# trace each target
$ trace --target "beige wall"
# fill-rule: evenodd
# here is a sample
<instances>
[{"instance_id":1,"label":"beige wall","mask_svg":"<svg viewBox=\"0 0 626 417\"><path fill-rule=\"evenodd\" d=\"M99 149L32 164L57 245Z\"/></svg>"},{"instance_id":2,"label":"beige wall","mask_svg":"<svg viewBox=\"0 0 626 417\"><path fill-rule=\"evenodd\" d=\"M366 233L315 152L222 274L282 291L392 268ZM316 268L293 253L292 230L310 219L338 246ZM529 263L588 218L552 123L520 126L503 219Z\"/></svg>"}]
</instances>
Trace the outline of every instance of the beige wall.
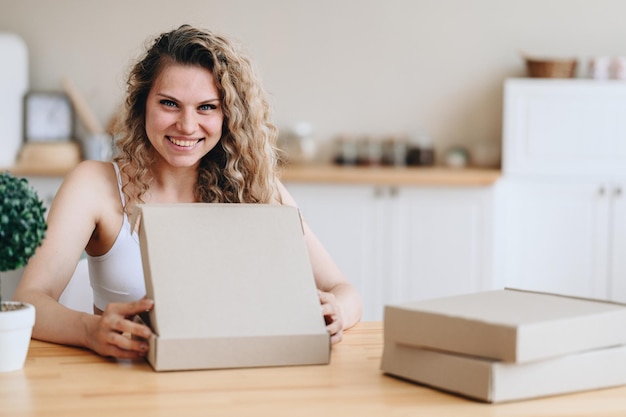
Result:
<instances>
[{"instance_id":1,"label":"beige wall","mask_svg":"<svg viewBox=\"0 0 626 417\"><path fill-rule=\"evenodd\" d=\"M469 145L482 141L500 143L502 82L506 78L525 74L518 50L534 54L579 57L584 61L592 55L626 55L626 2L621 0L231 0L106 0L0 0L0 31L15 32L24 38L29 48L31 89L61 89L61 77L70 77L86 97L102 123L106 123L121 100L125 75L131 59L141 51L142 44L149 36L185 23L211 28L237 37L246 45L262 73L266 87L272 95L277 125L286 128L301 120L312 122L317 138L328 139L341 132L381 134L429 131L440 151L453 144Z\"/></svg>"}]
</instances>

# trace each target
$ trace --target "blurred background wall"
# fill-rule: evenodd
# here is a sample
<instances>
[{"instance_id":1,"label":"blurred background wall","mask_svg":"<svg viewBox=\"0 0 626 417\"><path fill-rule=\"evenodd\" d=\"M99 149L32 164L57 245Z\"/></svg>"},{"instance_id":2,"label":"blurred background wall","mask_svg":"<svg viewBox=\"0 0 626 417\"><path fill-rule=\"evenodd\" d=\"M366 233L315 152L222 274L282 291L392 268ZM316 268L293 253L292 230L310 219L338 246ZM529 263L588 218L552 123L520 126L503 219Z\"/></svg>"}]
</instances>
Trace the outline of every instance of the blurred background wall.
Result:
<instances>
[{"instance_id":1,"label":"blurred background wall","mask_svg":"<svg viewBox=\"0 0 626 417\"><path fill-rule=\"evenodd\" d=\"M501 137L502 85L505 78L526 75L520 51L539 56L580 58L579 77L585 77L588 58L601 55L626 55L626 2L617 0L235 0L107 0L0 0L0 31L18 33L29 47L31 90L60 90L62 77L69 77L83 94L103 124L108 123L123 96L125 75L132 60L140 54L147 39L186 22L237 37L247 48L260 71L272 99L276 124L286 130L300 122L311 123L316 140L327 141L342 133L380 135L429 133L439 151L454 145L469 146L485 142L498 147Z\"/></svg>"}]
</instances>

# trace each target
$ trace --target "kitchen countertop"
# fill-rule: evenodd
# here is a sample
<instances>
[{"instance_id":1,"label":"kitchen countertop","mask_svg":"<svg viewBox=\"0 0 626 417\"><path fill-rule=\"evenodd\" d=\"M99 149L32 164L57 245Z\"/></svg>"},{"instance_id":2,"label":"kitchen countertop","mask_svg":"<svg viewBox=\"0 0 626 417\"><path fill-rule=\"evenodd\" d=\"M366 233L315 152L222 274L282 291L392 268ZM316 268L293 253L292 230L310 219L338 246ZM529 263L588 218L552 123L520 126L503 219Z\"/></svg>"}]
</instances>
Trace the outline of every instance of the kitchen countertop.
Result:
<instances>
[{"instance_id":1,"label":"kitchen countertop","mask_svg":"<svg viewBox=\"0 0 626 417\"><path fill-rule=\"evenodd\" d=\"M501 171L497 169L469 168L427 167L389 167L383 166L371 167L324 165L288 165L282 168L281 178L282 182L314 183L381 185L421 185L444 186L488 186L493 184L501 177Z\"/></svg>"},{"instance_id":2,"label":"kitchen countertop","mask_svg":"<svg viewBox=\"0 0 626 417\"><path fill-rule=\"evenodd\" d=\"M57 167L43 166L25 166L15 165L15 166L7 168L0 169L0 172L8 171L12 173L13 175L31 177L63 177L68 174L76 166L61 166Z\"/></svg>"},{"instance_id":3,"label":"kitchen countertop","mask_svg":"<svg viewBox=\"0 0 626 417\"><path fill-rule=\"evenodd\" d=\"M373 167L351 166L325 165L288 165L281 168L280 178L284 182L368 185L421 185L444 186L488 186L493 184L501 177L501 171L497 169L470 168L422 167L393 167L381 166ZM69 173L73 167L15 166L9 169L14 175L53 177L62 177Z\"/></svg>"}]
</instances>

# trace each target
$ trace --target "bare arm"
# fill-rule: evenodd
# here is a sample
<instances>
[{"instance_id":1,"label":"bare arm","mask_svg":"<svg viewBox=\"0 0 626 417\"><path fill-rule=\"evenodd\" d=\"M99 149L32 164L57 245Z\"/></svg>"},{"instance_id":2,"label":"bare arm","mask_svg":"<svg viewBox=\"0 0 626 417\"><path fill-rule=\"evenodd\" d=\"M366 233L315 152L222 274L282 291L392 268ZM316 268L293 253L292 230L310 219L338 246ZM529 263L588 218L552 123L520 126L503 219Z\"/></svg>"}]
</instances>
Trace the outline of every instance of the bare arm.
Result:
<instances>
[{"instance_id":1,"label":"bare arm","mask_svg":"<svg viewBox=\"0 0 626 417\"><path fill-rule=\"evenodd\" d=\"M134 314L133 310L143 311L152 306L148 300L139 301L137 305L112 305L109 314L98 316L71 310L58 303L58 299L70 280L83 250L97 240L98 226L113 206L110 191L109 165L92 161L88 161L80 164L65 180L53 202L47 219L48 227L45 239L29 262L14 295L14 299L33 304L36 309L36 321L33 330L33 338L59 343L87 347L107 356L128 357L138 357L137 352L133 350L137 341L130 343L122 339L121 333L129 331L138 334L146 329L131 327L122 320L125 316ZM117 334L105 330L117 328ZM102 339L109 339L108 347Z\"/></svg>"},{"instance_id":2,"label":"bare arm","mask_svg":"<svg viewBox=\"0 0 626 417\"><path fill-rule=\"evenodd\" d=\"M336 343L341 340L343 331L355 325L360 320L362 312L362 299L356 288L352 285L341 271L325 248L305 222L304 227L305 238L317 286L320 293L320 299L329 330L333 336L332 341ZM281 184L281 196L284 204L297 207L296 201Z\"/></svg>"}]
</instances>

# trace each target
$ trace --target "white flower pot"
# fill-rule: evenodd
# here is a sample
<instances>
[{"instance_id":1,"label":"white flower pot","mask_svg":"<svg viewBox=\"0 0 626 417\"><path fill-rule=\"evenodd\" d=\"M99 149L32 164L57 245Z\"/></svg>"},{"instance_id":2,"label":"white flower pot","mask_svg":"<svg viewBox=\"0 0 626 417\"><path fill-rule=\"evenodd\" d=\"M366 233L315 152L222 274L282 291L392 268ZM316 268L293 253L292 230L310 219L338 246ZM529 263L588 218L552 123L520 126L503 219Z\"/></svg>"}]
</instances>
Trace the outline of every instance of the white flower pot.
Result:
<instances>
[{"instance_id":1,"label":"white flower pot","mask_svg":"<svg viewBox=\"0 0 626 417\"><path fill-rule=\"evenodd\" d=\"M0 372L6 372L18 370L23 368L27 355L33 327L35 320L35 309L33 305L18 302L6 301L1 305L12 305L19 308L8 311L0 311Z\"/></svg>"}]
</instances>

